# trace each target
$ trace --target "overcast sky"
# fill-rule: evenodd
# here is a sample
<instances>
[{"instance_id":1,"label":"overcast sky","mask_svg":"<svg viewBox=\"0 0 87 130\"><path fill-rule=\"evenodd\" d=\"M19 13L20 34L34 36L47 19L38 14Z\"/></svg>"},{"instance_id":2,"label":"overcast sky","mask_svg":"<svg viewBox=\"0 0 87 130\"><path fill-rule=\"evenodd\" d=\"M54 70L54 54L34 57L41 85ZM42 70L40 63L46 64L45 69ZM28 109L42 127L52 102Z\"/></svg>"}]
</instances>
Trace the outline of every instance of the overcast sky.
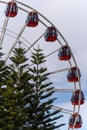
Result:
<instances>
[{"instance_id":1,"label":"overcast sky","mask_svg":"<svg viewBox=\"0 0 87 130\"><path fill-rule=\"evenodd\" d=\"M82 130L86 130L87 128L87 92L87 57L86 59L87 53L87 0L19 0L17 1L23 2L34 8L34 9L38 11L51 21L58 29L62 34L68 42L68 43L70 46L75 57L77 64L79 67L81 71L81 82L82 90L84 91L85 97L85 103L82 107L81 105L81 112L80 112L82 116L83 121L83 125ZM61 130L67 130L67 128L62 127ZM65 107L66 103L63 102L62 106ZM7 2L9 0L2 0ZM68 103L67 106L69 105ZM0 26L1 28L1 24Z\"/></svg>"}]
</instances>

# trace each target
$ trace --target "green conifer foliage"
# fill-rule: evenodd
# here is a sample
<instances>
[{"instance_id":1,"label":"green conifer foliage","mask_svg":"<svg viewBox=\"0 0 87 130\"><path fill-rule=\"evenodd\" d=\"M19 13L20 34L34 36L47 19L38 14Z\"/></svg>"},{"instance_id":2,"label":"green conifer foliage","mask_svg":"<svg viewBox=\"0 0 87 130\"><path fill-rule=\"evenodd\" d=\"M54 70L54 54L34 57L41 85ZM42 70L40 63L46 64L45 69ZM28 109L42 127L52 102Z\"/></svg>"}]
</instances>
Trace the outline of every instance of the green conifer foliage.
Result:
<instances>
[{"instance_id":1,"label":"green conifer foliage","mask_svg":"<svg viewBox=\"0 0 87 130\"><path fill-rule=\"evenodd\" d=\"M32 88L32 92L29 96L29 103L27 107L27 115L26 120L27 118L27 125L25 125L24 130L28 130L26 129L33 130L56 130L56 128L57 128L64 125L65 124L57 125L56 123L60 117L62 117L62 115L60 116L58 116L59 111L56 111L52 110L52 105L56 98L52 98L53 91L52 91L54 87L51 87L51 83L52 84L49 80L48 75L49 77L49 74L46 67L43 67L43 65L45 62L46 61L45 58L44 54L43 54L41 49L38 46L38 49L34 49L34 54L33 52L31 57L32 67L29 67L29 72L31 76L30 85Z\"/></svg>"},{"instance_id":2,"label":"green conifer foliage","mask_svg":"<svg viewBox=\"0 0 87 130\"><path fill-rule=\"evenodd\" d=\"M15 50L13 52L13 56L10 58L11 62L9 66L9 75L7 77L6 82L6 86L5 91L3 95L5 96L2 98L4 106L4 113L2 113L3 115L1 128L3 129L1 130L20 130L25 123L25 116L26 118L25 109L25 105L27 104L24 100L24 98L28 95L30 90L29 87L29 83L28 83L30 78L29 73L27 67L29 65L25 62L27 62L27 59L25 55L26 51L23 49L19 47L20 48L15 48Z\"/></svg>"},{"instance_id":3,"label":"green conifer foliage","mask_svg":"<svg viewBox=\"0 0 87 130\"><path fill-rule=\"evenodd\" d=\"M26 53L25 49L24 49L19 46L19 48L15 48L13 52L13 56L11 57L10 58L11 62L8 68L7 66L6 66L4 61L0 59L0 130L55 130L59 127L65 125L63 124L56 124L57 121L58 123L58 119L62 117L62 115L58 115L59 111L52 110L53 102L57 99L51 97L54 92L52 91L54 87L50 86L53 84L49 81L49 73L47 72L47 68L42 65L46 62L45 57L40 48L34 49L34 53L32 53L31 60L32 66L29 66L30 62L29 64L28 58L25 57ZM2 56L2 53L0 53L0 56Z\"/></svg>"},{"instance_id":4,"label":"green conifer foliage","mask_svg":"<svg viewBox=\"0 0 87 130\"><path fill-rule=\"evenodd\" d=\"M8 100L6 96L6 82L9 74L8 67L8 65L7 67L4 60L1 59L3 59L3 55L1 51L1 48L0 50L0 130L4 130L5 124L6 126L5 120L5 116L7 116L6 113L7 109L6 108L7 99Z\"/></svg>"},{"instance_id":5,"label":"green conifer foliage","mask_svg":"<svg viewBox=\"0 0 87 130\"><path fill-rule=\"evenodd\" d=\"M29 82L30 78L29 71L27 68L28 64L26 63L28 59L27 59L25 55L26 53L26 51L20 47L19 48L15 48L14 52L14 56L10 58L12 62L11 66L10 64L10 68L11 74L10 72L10 77L13 83L12 87L14 88L14 93L13 93L15 101L14 108L13 106L14 111L16 111L14 118L14 130L18 130L22 129L23 126L26 122L26 114L27 116L26 110L26 106L28 103L28 101L26 99L27 95L29 95L30 91L30 87Z\"/></svg>"}]
</instances>

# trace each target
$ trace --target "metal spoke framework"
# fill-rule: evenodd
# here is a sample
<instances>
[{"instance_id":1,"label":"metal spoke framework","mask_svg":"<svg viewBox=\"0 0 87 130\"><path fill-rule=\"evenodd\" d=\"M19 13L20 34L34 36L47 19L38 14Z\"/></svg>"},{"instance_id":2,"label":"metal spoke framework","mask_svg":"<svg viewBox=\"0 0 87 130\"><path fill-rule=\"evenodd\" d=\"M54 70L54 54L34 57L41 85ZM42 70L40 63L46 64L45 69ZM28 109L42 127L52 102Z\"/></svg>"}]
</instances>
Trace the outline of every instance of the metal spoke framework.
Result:
<instances>
[{"instance_id":1,"label":"metal spoke framework","mask_svg":"<svg viewBox=\"0 0 87 130\"><path fill-rule=\"evenodd\" d=\"M19 42L25 46L27 53L30 52L32 52L32 48L37 44L41 44L39 42L42 38L43 40L44 32L37 37L33 42L31 42L25 37L24 36L24 31L26 31L26 25L24 22L22 25L19 32L15 32L15 31L8 28L9 21L10 21L12 20L8 17L5 17L4 15L4 20L2 28L0 25L0 47L2 47L3 49L4 39L7 35L9 38L13 38L13 44L12 42L10 47L9 45L9 49L7 53L6 52L5 61L7 62L9 58L12 53L12 52ZM68 60L67 65L69 67L64 67L61 69L57 69L49 72L50 75L58 75L58 73L62 73L68 71L71 67L76 66L77 68L77 64L71 49L68 43L65 39L63 35L61 33L55 26L53 23L52 23L44 16L39 12L31 7L23 3L16 0L14 0L18 5L18 11L20 11L26 14L27 14L32 10L38 12L39 16L39 21L41 25L42 26L46 29L47 27L52 26L56 28L58 33L58 36L56 44L60 46L55 49L56 50L51 50L50 52L46 54L46 59L47 59L53 55L57 52L59 51L59 47L66 45L69 46L69 47L71 51L71 56L72 56L70 60ZM53 105L52 109L56 109L57 110L61 109L61 111L67 114L69 114L78 113L79 115L80 110L80 101L81 97L80 97L81 95L79 94L79 104L78 106L74 105L76 106L72 106L71 104L72 110L68 110L70 109L68 107L67 109L63 107ZM78 89L82 90L81 89L81 83L80 78L78 82L78 83L73 82L73 89L68 88L64 88L62 89L61 87L57 89L56 87L53 91L57 93L59 92L64 93L69 93L74 91ZM0 5L2 4L6 5L8 3L0 0ZM73 130L74 130L74 127L76 122L76 120L72 129ZM50 44L49 42L50 45L48 46L50 46L55 43ZM48 91L46 90L42 90L46 92ZM16 20L16 24L18 23ZM71 128L67 128L68 130ZM67 61L62 61L65 62Z\"/></svg>"}]
</instances>

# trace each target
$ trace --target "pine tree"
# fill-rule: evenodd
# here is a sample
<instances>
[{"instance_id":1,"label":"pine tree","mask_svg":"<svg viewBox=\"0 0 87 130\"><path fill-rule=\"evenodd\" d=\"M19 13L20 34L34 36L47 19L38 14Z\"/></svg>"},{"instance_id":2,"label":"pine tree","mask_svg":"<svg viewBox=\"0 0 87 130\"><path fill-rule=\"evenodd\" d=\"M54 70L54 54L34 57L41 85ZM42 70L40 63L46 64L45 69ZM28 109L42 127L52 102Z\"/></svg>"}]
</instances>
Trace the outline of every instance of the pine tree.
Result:
<instances>
[{"instance_id":1,"label":"pine tree","mask_svg":"<svg viewBox=\"0 0 87 130\"><path fill-rule=\"evenodd\" d=\"M26 110L26 106L28 102L25 100L27 96L28 95L29 95L31 89L30 88L29 82L30 78L29 71L27 68L28 64L26 63L28 59L26 58L25 54L26 52L24 48L23 50L20 46L19 48L15 48L14 55L14 56L10 58L12 62L12 64L10 66L11 73L10 77L13 81L13 88L15 88L14 92L15 98L15 102L16 100L14 107L16 111L16 113L14 117L14 129L15 130L15 129L18 130L22 129L23 126L26 122L26 114L27 116Z\"/></svg>"},{"instance_id":2,"label":"pine tree","mask_svg":"<svg viewBox=\"0 0 87 130\"><path fill-rule=\"evenodd\" d=\"M35 49L35 52L33 53L31 59L32 65L33 66L28 68L29 65L28 60L25 55L26 53L25 49L24 49L20 47L19 48L15 48L13 52L13 56L10 58L11 62L9 66L10 67L5 66L5 62L1 60L0 63L0 68L1 66L0 73L0 99L0 130L47 130L54 130L59 127L65 124L57 125L56 124L56 120L63 116L62 115L58 116L59 111L56 111L52 110L52 105L56 98L51 98L53 91L52 91L54 87L49 87L53 84L49 81L48 75L49 77L49 73L47 73L47 68L42 66L42 63L43 65L45 61L45 57L41 49ZM9 71L8 69L9 67Z\"/></svg>"},{"instance_id":3,"label":"pine tree","mask_svg":"<svg viewBox=\"0 0 87 130\"><path fill-rule=\"evenodd\" d=\"M3 59L3 55L5 55L1 52L1 48L0 50L0 130L4 130L4 126L6 125L5 122L6 108L6 106L5 105L7 100L6 95L6 82L9 74L8 67L8 65L7 67L4 60L1 59Z\"/></svg>"},{"instance_id":4,"label":"pine tree","mask_svg":"<svg viewBox=\"0 0 87 130\"><path fill-rule=\"evenodd\" d=\"M26 97L27 103L28 101L26 123L28 123L24 126L23 130L54 130L59 127L64 125L66 124L57 125L56 123L58 118L62 117L62 115L58 116L59 111L52 110L52 105L56 98L52 98L51 95L52 97L54 87L49 86L52 84L49 80L48 75L49 77L49 73L47 73L47 68L42 66L43 63L44 65L45 59L44 53L43 55L41 48L40 50L39 46L38 49L34 49L35 52L34 53L33 52L31 57L32 67L29 67L29 72L31 76L30 85L32 89L32 93L29 95L28 100Z\"/></svg>"},{"instance_id":5,"label":"pine tree","mask_svg":"<svg viewBox=\"0 0 87 130\"><path fill-rule=\"evenodd\" d=\"M15 50L13 52L13 56L10 58L11 62L9 66L9 74L6 80L6 87L4 97L5 100L3 102L5 108L5 112L1 114L5 115L4 116L4 119L2 125L1 125L2 130L20 130L25 123L25 118L26 116L25 111L25 107L27 103L24 101L24 97L25 99L26 95L28 95L30 90L29 87L29 83L28 83L30 78L29 74L28 69L26 69L28 65L27 63L26 63L28 59L27 59L25 55L26 51L23 49L19 47L20 48L15 48Z\"/></svg>"}]
</instances>

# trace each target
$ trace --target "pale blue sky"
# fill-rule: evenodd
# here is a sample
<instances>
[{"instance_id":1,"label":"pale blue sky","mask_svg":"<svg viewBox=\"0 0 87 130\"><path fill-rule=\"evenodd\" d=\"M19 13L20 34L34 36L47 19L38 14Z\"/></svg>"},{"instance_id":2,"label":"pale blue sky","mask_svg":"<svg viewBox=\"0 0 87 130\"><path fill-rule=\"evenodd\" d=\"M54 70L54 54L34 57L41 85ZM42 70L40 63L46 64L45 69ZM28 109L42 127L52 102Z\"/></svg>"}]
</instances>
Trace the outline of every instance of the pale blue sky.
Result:
<instances>
[{"instance_id":1,"label":"pale blue sky","mask_svg":"<svg viewBox=\"0 0 87 130\"><path fill-rule=\"evenodd\" d=\"M76 60L77 64L79 67L81 71L81 83L82 89L85 95L85 103L82 107L81 105L81 110L80 112L82 116L83 122L83 128L82 126L81 130L86 130L87 128L87 86L86 88L87 80L87 58L86 60L87 52L87 0L17 0L21 2L21 1L37 10L38 11L51 21L60 31L65 38L68 42L71 48ZM68 99L67 102L62 101L62 107L65 107L66 105L69 107L71 107L69 103L68 105ZM61 130L67 130L67 128L63 127L61 127ZM55 81L55 85L57 85L59 83ZM0 27L3 25L3 21L2 20L2 25L0 23ZM5 1L10 1L8 0L2 0ZM55 66L51 67L54 69ZM3 16L3 13L0 15ZM0 11L1 13L1 8ZM22 20L22 15L21 18ZM59 96L58 99L60 98ZM10 28L10 25L9 26ZM64 98L64 95L63 96Z\"/></svg>"}]
</instances>

